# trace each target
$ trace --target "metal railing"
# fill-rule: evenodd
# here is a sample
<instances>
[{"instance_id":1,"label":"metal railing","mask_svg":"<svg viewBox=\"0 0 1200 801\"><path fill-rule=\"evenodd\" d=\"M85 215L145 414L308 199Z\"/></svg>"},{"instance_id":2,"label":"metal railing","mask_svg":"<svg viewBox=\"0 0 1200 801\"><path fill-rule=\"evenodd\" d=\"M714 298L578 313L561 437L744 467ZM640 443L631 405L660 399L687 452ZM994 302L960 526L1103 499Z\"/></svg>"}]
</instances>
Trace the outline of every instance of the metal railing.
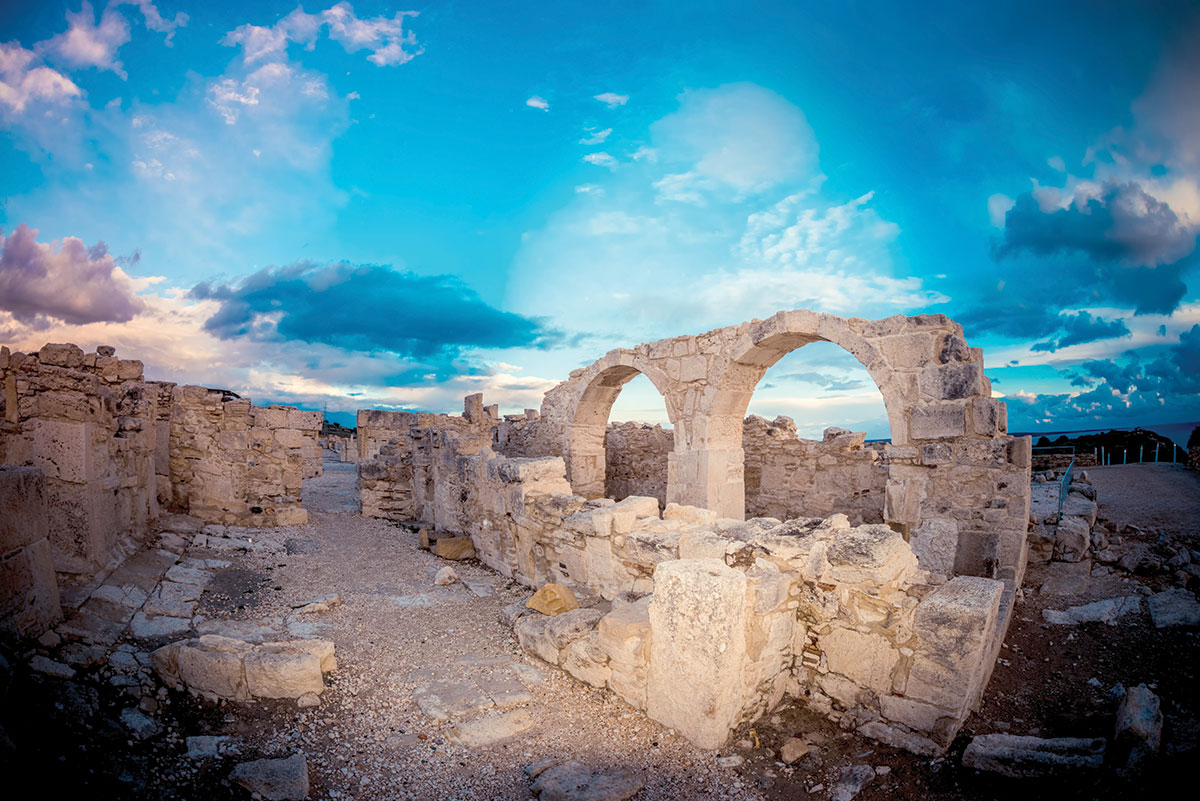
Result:
<instances>
[{"instance_id":1,"label":"metal railing","mask_svg":"<svg viewBox=\"0 0 1200 801\"><path fill-rule=\"evenodd\" d=\"M1074 446L1062 445L1058 446L1044 446L1032 448L1033 452L1056 450L1066 455L1070 453L1071 459L1059 482L1058 515L1060 519L1065 502L1069 494L1070 487L1073 477L1073 470L1076 462Z\"/></svg>"}]
</instances>

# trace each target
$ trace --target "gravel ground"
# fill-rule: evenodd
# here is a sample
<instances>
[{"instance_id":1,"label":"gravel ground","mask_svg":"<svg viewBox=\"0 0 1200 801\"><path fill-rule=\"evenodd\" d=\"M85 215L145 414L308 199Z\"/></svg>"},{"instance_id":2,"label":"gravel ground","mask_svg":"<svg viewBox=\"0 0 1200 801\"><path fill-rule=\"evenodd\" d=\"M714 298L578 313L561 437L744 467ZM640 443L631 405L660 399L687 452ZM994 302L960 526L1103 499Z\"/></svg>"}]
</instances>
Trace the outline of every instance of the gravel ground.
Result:
<instances>
[{"instance_id":1,"label":"gravel ground","mask_svg":"<svg viewBox=\"0 0 1200 801\"><path fill-rule=\"evenodd\" d=\"M1180 465L1162 463L1086 468L1089 479L1096 488L1101 517L1111 520L1119 526L1133 525L1191 539L1193 543L1200 542L1200 475Z\"/></svg>"}]
</instances>

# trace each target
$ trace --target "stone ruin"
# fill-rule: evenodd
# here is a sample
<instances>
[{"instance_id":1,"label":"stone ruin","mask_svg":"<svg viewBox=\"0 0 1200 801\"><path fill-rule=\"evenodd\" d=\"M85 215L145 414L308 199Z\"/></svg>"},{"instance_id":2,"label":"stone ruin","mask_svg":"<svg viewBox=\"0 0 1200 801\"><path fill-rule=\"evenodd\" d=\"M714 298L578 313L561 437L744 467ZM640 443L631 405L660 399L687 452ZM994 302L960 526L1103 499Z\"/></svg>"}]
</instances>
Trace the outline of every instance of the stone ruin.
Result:
<instances>
[{"instance_id":1,"label":"stone ruin","mask_svg":"<svg viewBox=\"0 0 1200 801\"><path fill-rule=\"evenodd\" d=\"M71 344L48 344L35 354L25 354L0 347L0 465L0 512L3 516L0 589L0 632L18 636L37 635L61 615L56 574L67 580L84 582L122 562L138 545L163 507L209 522L259 527L303 523L308 519L300 498L302 478L321 472L321 456L316 440L322 414L281 406L258 407L228 391L145 380L141 361L118 359L110 346L89 354Z\"/></svg>"},{"instance_id":2,"label":"stone ruin","mask_svg":"<svg viewBox=\"0 0 1200 801\"><path fill-rule=\"evenodd\" d=\"M88 355L74 345L48 345L34 355L1 351L0 468L0 629L6 637L35 638L61 616L60 582L96 575L119 562L163 507L220 525L261 527L305 522L301 480L319 472L323 450L356 462L362 513L430 528L434 538L464 537L484 564L534 590L553 583L573 601L551 616L519 605L504 615L522 648L593 686L603 687L707 749L724 744L731 731L792 699L864 735L926 755L943 751L981 698L1003 638L1026 564L1030 495L1030 439L1008 436L1004 404L992 398L980 351L967 346L960 327L942 315L867 320L788 310L767 319L612 351L547 392L540 409L504 416L473 394L460 415L360 410L354 437L321 435L322 415L284 407L257 407L227 391L144 380L141 362L117 359L110 347ZM745 416L754 387L769 367L790 351L815 341L833 341L863 363L883 395L891 431L890 443L866 443L863 434L830 428L821 442L798 439L792 421ZM641 373L662 395L672 427L608 423L609 413L624 384ZM245 666L261 657L241 653Z\"/></svg>"},{"instance_id":3,"label":"stone ruin","mask_svg":"<svg viewBox=\"0 0 1200 801\"><path fill-rule=\"evenodd\" d=\"M732 730L792 698L865 735L924 754L943 751L980 699L1004 636L1027 558L1031 441L1008 436L1005 405L992 397L980 350L967 346L960 327L942 315L865 320L789 310L768 319L612 351L547 392L541 409L499 419L478 395L467 397L464 416L359 412L359 475L362 513L431 527L443 536L469 537L482 562L531 588L564 584L584 605L550 617L518 607L508 615L522 648L594 686L605 688L706 748L724 744ZM769 367L789 352L815 340L837 343L863 363L883 395L891 430L891 442L867 445L863 434L830 428L821 443L797 439L792 421L745 417L752 391ZM673 429L607 421L621 386L639 374L647 376L662 395Z\"/></svg>"}]
</instances>

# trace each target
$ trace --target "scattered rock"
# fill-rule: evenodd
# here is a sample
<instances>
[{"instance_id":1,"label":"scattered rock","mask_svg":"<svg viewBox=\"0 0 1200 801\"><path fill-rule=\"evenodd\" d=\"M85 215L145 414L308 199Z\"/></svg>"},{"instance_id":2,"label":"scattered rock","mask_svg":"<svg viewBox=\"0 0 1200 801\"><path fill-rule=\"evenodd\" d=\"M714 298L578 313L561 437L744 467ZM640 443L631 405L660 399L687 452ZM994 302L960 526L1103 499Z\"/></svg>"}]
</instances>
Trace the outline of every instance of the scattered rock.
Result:
<instances>
[{"instance_id":1,"label":"scattered rock","mask_svg":"<svg viewBox=\"0 0 1200 801\"><path fill-rule=\"evenodd\" d=\"M474 558L475 554L474 546L470 537L460 536L456 537L446 537L437 539L432 546L432 552L442 558L452 560L460 560Z\"/></svg>"},{"instance_id":2,"label":"scattered rock","mask_svg":"<svg viewBox=\"0 0 1200 801\"><path fill-rule=\"evenodd\" d=\"M333 643L327 640L303 639L257 645L218 635L205 635L201 638L174 642L151 653L153 667L168 685L187 689L202 696L244 701L251 697L278 698L297 698L308 693L318 694L324 690L322 674L337 669Z\"/></svg>"},{"instance_id":3,"label":"scattered rock","mask_svg":"<svg viewBox=\"0 0 1200 801\"><path fill-rule=\"evenodd\" d=\"M292 608L299 614L318 614L327 612L341 605L342 601L340 594L334 593L324 595L293 605Z\"/></svg>"},{"instance_id":4,"label":"scattered rock","mask_svg":"<svg viewBox=\"0 0 1200 801\"><path fill-rule=\"evenodd\" d=\"M1147 600L1151 618L1156 628L1179 626L1190 626L1200 624L1200 604L1191 592L1183 588L1176 588L1152 595Z\"/></svg>"},{"instance_id":5,"label":"scattered rock","mask_svg":"<svg viewBox=\"0 0 1200 801\"><path fill-rule=\"evenodd\" d=\"M186 618L166 616L151 616L139 610L133 617L130 623L130 630L134 637L140 639L154 639L185 634L191 629L191 618Z\"/></svg>"},{"instance_id":6,"label":"scattered rock","mask_svg":"<svg viewBox=\"0 0 1200 801\"><path fill-rule=\"evenodd\" d=\"M1073 625L1091 622L1100 622L1115 626L1117 621L1124 616L1140 612L1142 607L1140 598L1135 595L1093 602L1085 605L1070 607L1064 610L1043 609L1043 618L1050 623L1060 625Z\"/></svg>"},{"instance_id":7,"label":"scattered rock","mask_svg":"<svg viewBox=\"0 0 1200 801\"><path fill-rule=\"evenodd\" d=\"M1065 516L1065 509L1064 516L1058 525L1055 534L1054 559L1066 562L1079 562L1087 556L1091 542L1091 527L1087 520L1080 516Z\"/></svg>"},{"instance_id":8,"label":"scattered rock","mask_svg":"<svg viewBox=\"0 0 1200 801\"><path fill-rule=\"evenodd\" d=\"M808 754L810 750L809 744L802 740L797 738L791 738L784 742L780 750L780 760L788 764L794 763Z\"/></svg>"},{"instance_id":9,"label":"scattered rock","mask_svg":"<svg viewBox=\"0 0 1200 801\"><path fill-rule=\"evenodd\" d=\"M729 756L721 757L716 760L718 767L729 769L735 768L743 764L745 760L741 755L730 755Z\"/></svg>"},{"instance_id":10,"label":"scattered rock","mask_svg":"<svg viewBox=\"0 0 1200 801\"><path fill-rule=\"evenodd\" d=\"M571 588L563 584L545 584L535 594L526 601L526 606L530 609L552 616L577 609L579 604Z\"/></svg>"},{"instance_id":11,"label":"scattered rock","mask_svg":"<svg viewBox=\"0 0 1200 801\"><path fill-rule=\"evenodd\" d=\"M159 730L158 723L138 709L130 707L122 710L120 717L122 724L140 740L145 740L156 735Z\"/></svg>"},{"instance_id":12,"label":"scattered rock","mask_svg":"<svg viewBox=\"0 0 1200 801\"><path fill-rule=\"evenodd\" d=\"M1105 739L1062 738L1044 739L1038 737L1003 734L989 734L974 737L963 754L962 762L964 766L1015 778L1048 776L1084 769L1100 768L1104 763Z\"/></svg>"},{"instance_id":13,"label":"scattered rock","mask_svg":"<svg viewBox=\"0 0 1200 801\"><path fill-rule=\"evenodd\" d=\"M868 765L855 765L843 769L840 778L833 788L831 796L832 801L851 801L876 775L874 768Z\"/></svg>"},{"instance_id":14,"label":"scattered rock","mask_svg":"<svg viewBox=\"0 0 1200 801\"><path fill-rule=\"evenodd\" d=\"M434 579L434 584L438 586L446 586L458 581L458 576L452 567L446 566L438 570Z\"/></svg>"},{"instance_id":15,"label":"scattered rock","mask_svg":"<svg viewBox=\"0 0 1200 801\"><path fill-rule=\"evenodd\" d=\"M1159 698L1142 683L1128 690L1117 712L1113 743L1114 755L1113 760L1123 771L1136 772L1145 766L1146 762L1157 754L1160 745L1163 721Z\"/></svg>"},{"instance_id":16,"label":"scattered rock","mask_svg":"<svg viewBox=\"0 0 1200 801\"><path fill-rule=\"evenodd\" d=\"M315 707L320 705L320 695L310 692L302 695L297 698L297 704L298 708L306 708Z\"/></svg>"},{"instance_id":17,"label":"scattered rock","mask_svg":"<svg viewBox=\"0 0 1200 801\"><path fill-rule=\"evenodd\" d=\"M30 661L30 667L34 671L58 678L68 679L74 677L76 671L67 665L51 660L46 657L39 655L35 655Z\"/></svg>"},{"instance_id":18,"label":"scattered rock","mask_svg":"<svg viewBox=\"0 0 1200 801\"><path fill-rule=\"evenodd\" d=\"M468 747L487 747L523 734L533 728L535 724L533 717L527 710L519 709L458 724L451 732L451 737L461 744Z\"/></svg>"},{"instance_id":19,"label":"scattered rock","mask_svg":"<svg viewBox=\"0 0 1200 801\"><path fill-rule=\"evenodd\" d=\"M230 774L230 780L261 796L268 801L302 801L309 795L309 782L307 765L303 754L298 753L284 759L262 759L239 764Z\"/></svg>"},{"instance_id":20,"label":"scattered rock","mask_svg":"<svg viewBox=\"0 0 1200 801\"><path fill-rule=\"evenodd\" d=\"M234 738L227 736L221 736L201 735L201 736L186 737L187 757L191 759L213 758L236 753L238 749L238 743Z\"/></svg>"},{"instance_id":21,"label":"scattered rock","mask_svg":"<svg viewBox=\"0 0 1200 801\"><path fill-rule=\"evenodd\" d=\"M538 795L541 801L625 801L635 795L645 784L645 778L635 771L594 772L579 762L570 761L544 769L536 778L532 786L533 792Z\"/></svg>"}]
</instances>

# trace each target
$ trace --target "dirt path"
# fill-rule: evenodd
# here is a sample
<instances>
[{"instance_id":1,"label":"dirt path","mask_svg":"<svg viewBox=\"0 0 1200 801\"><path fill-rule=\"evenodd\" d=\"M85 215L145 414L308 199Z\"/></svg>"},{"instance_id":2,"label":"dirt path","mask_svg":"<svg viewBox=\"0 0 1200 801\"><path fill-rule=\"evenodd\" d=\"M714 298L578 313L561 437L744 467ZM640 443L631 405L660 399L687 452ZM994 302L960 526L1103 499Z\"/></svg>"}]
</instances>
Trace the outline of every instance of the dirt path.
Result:
<instances>
[{"instance_id":1,"label":"dirt path","mask_svg":"<svg viewBox=\"0 0 1200 801\"><path fill-rule=\"evenodd\" d=\"M1119 526L1134 525L1152 531L1162 531L1172 536L1184 536L1200 543L1200 476L1180 465L1164 464L1133 465L1086 468L1088 477L1097 490L1101 517L1111 520Z\"/></svg>"}]
</instances>

